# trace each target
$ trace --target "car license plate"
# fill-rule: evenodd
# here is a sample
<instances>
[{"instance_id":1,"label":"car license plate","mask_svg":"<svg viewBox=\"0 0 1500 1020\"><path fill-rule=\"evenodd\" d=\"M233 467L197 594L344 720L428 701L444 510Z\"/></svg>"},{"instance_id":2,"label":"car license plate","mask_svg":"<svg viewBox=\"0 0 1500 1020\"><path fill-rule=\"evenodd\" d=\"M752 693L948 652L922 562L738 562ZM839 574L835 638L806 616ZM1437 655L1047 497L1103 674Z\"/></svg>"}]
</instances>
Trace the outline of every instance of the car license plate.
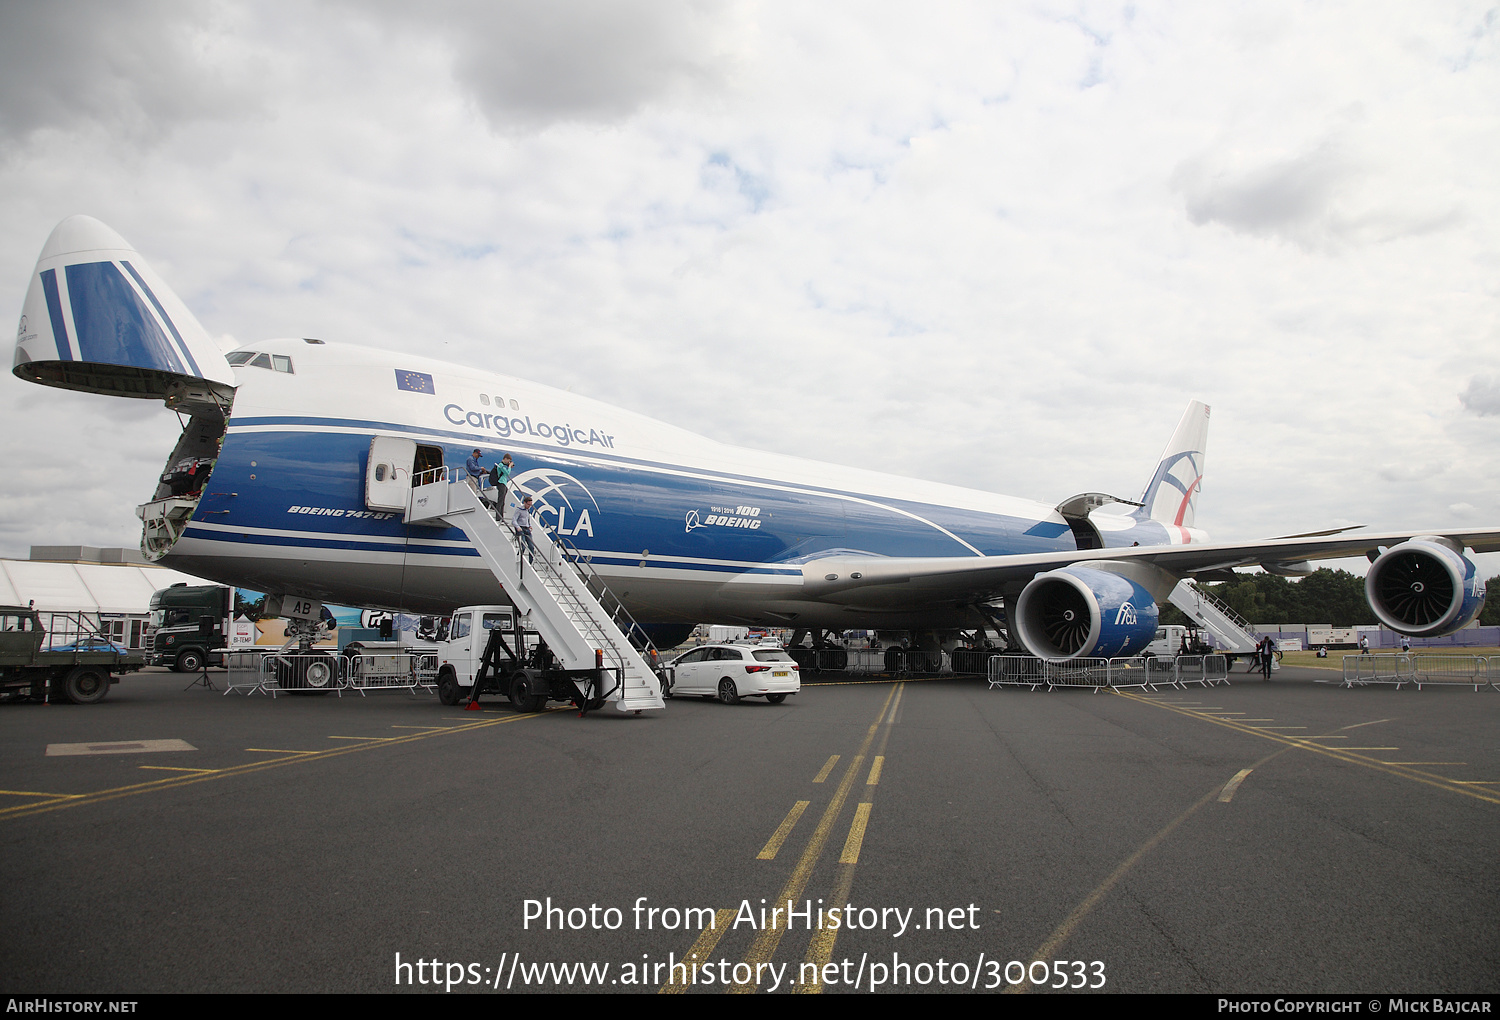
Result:
<instances>
[{"instance_id":1,"label":"car license plate","mask_svg":"<svg viewBox=\"0 0 1500 1020\"><path fill-rule=\"evenodd\" d=\"M773 671L773 677L786 677L790 675L790 671L783 670L779 671Z\"/></svg>"}]
</instances>

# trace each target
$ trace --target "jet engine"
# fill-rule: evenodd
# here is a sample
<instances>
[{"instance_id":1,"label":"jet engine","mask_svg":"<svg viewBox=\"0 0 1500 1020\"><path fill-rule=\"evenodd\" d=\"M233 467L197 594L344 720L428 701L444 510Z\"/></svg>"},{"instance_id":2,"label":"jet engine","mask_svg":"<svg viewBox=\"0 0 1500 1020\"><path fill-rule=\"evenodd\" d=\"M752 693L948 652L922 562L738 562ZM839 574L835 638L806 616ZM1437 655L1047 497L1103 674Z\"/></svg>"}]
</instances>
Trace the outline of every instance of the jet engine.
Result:
<instances>
[{"instance_id":1,"label":"jet engine","mask_svg":"<svg viewBox=\"0 0 1500 1020\"><path fill-rule=\"evenodd\" d=\"M1392 630L1414 636L1441 636L1458 630L1473 620L1483 607L1485 589L1473 563L1463 554L1462 547L1448 539L1436 536L1419 536L1386 550L1374 560L1367 573L1365 585L1367 600L1378 619Z\"/></svg>"},{"instance_id":2,"label":"jet engine","mask_svg":"<svg viewBox=\"0 0 1500 1020\"><path fill-rule=\"evenodd\" d=\"M1037 575L1029 582L1016 601L1013 623L1023 644L1037 656L1055 661L1087 657L1114 657L1134 654L1154 640L1160 611L1149 591L1127 577L1093 568L1074 565Z\"/></svg>"}]
</instances>

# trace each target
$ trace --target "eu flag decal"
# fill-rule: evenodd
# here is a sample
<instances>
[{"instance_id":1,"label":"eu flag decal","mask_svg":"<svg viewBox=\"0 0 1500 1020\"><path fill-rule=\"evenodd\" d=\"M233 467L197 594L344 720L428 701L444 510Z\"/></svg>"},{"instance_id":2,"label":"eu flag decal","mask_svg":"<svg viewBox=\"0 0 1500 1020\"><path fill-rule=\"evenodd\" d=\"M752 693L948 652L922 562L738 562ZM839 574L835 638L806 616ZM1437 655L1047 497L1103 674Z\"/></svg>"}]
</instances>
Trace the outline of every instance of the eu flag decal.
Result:
<instances>
[{"instance_id":1,"label":"eu flag decal","mask_svg":"<svg viewBox=\"0 0 1500 1020\"><path fill-rule=\"evenodd\" d=\"M435 394L434 381L432 375L418 372L399 370L395 370L396 381L398 389L420 393Z\"/></svg>"}]
</instances>

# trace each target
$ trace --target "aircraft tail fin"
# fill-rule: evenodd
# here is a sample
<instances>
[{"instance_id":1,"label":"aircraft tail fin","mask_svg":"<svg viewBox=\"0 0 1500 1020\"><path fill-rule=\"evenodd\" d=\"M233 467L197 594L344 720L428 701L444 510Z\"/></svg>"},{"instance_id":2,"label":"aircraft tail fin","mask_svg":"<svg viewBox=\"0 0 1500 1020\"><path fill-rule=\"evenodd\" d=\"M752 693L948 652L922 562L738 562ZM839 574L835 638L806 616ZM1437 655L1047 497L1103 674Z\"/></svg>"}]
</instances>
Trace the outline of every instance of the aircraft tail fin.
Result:
<instances>
[{"instance_id":1,"label":"aircraft tail fin","mask_svg":"<svg viewBox=\"0 0 1500 1020\"><path fill-rule=\"evenodd\" d=\"M1203 481L1207 433L1210 414L1209 406L1199 401L1191 401L1185 411L1169 441L1150 480L1146 485L1141 501L1144 505L1141 513L1163 524L1188 528L1193 527L1196 505Z\"/></svg>"}]
</instances>

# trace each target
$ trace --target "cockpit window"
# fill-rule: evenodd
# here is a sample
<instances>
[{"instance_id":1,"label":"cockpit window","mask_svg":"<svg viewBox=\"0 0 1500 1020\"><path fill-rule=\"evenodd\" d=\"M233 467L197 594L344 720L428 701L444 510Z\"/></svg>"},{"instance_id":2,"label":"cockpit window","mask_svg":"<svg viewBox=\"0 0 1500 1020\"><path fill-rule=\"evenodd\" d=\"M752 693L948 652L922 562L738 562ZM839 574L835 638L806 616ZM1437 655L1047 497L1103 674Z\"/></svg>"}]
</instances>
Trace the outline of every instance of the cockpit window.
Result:
<instances>
[{"instance_id":1,"label":"cockpit window","mask_svg":"<svg viewBox=\"0 0 1500 1020\"><path fill-rule=\"evenodd\" d=\"M247 351L238 351L226 355L226 359L231 366L239 367L247 364L252 366L289 374L294 374L292 359L288 356L282 355L272 355Z\"/></svg>"}]
</instances>

